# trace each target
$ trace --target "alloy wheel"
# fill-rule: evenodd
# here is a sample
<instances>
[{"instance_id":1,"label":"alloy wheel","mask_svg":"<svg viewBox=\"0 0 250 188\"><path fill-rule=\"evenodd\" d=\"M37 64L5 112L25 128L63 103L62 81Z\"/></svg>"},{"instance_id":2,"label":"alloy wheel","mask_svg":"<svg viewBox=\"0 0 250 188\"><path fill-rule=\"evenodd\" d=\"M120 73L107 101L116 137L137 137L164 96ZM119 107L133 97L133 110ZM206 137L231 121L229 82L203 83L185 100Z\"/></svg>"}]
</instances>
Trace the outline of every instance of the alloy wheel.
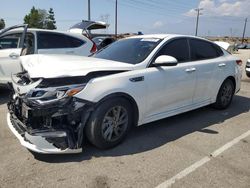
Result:
<instances>
[{"instance_id":1,"label":"alloy wheel","mask_svg":"<svg viewBox=\"0 0 250 188\"><path fill-rule=\"evenodd\" d=\"M103 119L102 126L102 135L105 140L111 142L118 140L121 136L122 137L126 130L128 126L128 113L126 109L124 107L120 106L115 106L108 110Z\"/></svg>"}]
</instances>

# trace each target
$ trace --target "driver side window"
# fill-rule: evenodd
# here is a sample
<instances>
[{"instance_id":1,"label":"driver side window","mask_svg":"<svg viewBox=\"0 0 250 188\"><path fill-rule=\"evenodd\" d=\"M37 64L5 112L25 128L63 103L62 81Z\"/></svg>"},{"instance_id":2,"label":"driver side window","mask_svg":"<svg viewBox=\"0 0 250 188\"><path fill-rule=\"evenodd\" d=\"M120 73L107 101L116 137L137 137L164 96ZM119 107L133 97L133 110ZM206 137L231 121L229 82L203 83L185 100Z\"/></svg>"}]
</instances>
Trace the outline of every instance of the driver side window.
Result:
<instances>
[{"instance_id":1,"label":"driver side window","mask_svg":"<svg viewBox=\"0 0 250 188\"><path fill-rule=\"evenodd\" d=\"M158 57L162 55L168 55L174 57L178 60L178 64L179 63L190 61L189 54L189 48L188 44L187 39L183 38L181 39L174 39L174 40L169 42L165 45L163 47L158 53L154 59L154 60Z\"/></svg>"}]
</instances>

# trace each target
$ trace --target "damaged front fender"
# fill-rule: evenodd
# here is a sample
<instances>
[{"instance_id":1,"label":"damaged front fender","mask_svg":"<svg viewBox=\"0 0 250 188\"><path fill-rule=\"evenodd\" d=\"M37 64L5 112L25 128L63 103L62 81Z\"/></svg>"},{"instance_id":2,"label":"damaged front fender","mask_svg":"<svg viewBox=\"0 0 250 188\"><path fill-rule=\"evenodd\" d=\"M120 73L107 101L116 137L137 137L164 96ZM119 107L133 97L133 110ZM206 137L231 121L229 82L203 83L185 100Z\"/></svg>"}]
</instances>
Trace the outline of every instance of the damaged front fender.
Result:
<instances>
[{"instance_id":1,"label":"damaged front fender","mask_svg":"<svg viewBox=\"0 0 250 188\"><path fill-rule=\"evenodd\" d=\"M12 76L12 86L15 92L12 98L8 104L9 112L8 117L8 124L11 130L18 138L22 145L35 152L44 153L73 153L81 151L83 144L85 126L91 113L94 109L95 103L78 98L76 94L84 89L89 81L89 80L100 77L118 73L123 71L109 71L93 72L84 76L49 78L30 78L29 73L25 71L23 72Z\"/></svg>"}]
</instances>

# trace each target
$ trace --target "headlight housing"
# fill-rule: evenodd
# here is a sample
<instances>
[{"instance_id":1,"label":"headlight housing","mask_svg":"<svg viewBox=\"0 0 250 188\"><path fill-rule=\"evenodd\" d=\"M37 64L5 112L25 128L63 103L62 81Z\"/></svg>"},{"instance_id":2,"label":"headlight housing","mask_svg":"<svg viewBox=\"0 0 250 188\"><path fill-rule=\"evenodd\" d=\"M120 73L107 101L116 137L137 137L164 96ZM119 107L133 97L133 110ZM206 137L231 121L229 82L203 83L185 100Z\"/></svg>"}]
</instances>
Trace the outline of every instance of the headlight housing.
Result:
<instances>
[{"instance_id":1,"label":"headlight housing","mask_svg":"<svg viewBox=\"0 0 250 188\"><path fill-rule=\"evenodd\" d=\"M26 94L26 99L36 103L40 104L40 105L53 103L58 101L67 99L70 97L72 97L81 91L85 88L86 84L83 84L79 85L72 85L64 87L48 88L40 88L34 89L30 91Z\"/></svg>"}]
</instances>

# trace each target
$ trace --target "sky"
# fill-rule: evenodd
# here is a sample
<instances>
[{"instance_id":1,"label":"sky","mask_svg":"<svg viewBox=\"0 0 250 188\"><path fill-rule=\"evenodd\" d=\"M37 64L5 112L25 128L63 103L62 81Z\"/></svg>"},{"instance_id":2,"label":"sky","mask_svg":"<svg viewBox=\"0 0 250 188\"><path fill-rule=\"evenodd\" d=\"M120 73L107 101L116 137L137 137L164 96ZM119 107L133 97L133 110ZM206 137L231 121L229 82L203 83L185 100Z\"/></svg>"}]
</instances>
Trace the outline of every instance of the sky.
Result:
<instances>
[{"instance_id":1,"label":"sky","mask_svg":"<svg viewBox=\"0 0 250 188\"><path fill-rule=\"evenodd\" d=\"M118 33L135 33L140 31L146 34L157 33L173 33L194 35L195 31L196 17L197 15L196 8L202 8L199 23L198 36L242 36L245 18L249 19L246 30L246 36L250 38L250 0L118 0ZM48 10L50 7L54 9L58 30L68 30L69 27L82 20L88 18L87 5L88 0L1 0L0 13L0 18L4 19L7 26L23 23L23 18L30 10L34 6L37 8ZM115 0L91 0L91 19L97 21L105 21L110 24L109 28L103 32L114 33Z\"/></svg>"}]
</instances>

